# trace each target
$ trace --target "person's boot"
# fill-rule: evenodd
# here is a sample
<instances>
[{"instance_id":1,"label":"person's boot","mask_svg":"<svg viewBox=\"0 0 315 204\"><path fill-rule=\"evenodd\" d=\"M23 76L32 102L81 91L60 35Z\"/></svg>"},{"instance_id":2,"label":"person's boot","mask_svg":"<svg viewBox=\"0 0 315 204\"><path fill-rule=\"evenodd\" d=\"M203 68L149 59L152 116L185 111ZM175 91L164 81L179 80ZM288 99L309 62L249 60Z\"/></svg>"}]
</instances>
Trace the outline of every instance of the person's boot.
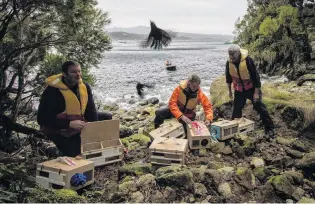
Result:
<instances>
[{"instance_id":1,"label":"person's boot","mask_svg":"<svg viewBox=\"0 0 315 204\"><path fill-rule=\"evenodd\" d=\"M275 129L266 129L265 132L266 138L269 139L274 139L276 136L274 130Z\"/></svg>"}]
</instances>

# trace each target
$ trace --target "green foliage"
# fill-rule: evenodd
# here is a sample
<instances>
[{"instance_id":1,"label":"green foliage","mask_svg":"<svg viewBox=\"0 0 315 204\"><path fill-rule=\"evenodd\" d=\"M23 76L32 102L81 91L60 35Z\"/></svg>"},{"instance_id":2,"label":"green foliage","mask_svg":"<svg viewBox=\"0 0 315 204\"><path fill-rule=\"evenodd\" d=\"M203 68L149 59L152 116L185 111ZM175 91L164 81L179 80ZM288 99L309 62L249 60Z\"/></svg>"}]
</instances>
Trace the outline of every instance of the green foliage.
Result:
<instances>
[{"instance_id":1,"label":"green foliage","mask_svg":"<svg viewBox=\"0 0 315 204\"><path fill-rule=\"evenodd\" d=\"M237 37L235 42L246 48L259 66L262 72L272 75L277 74L285 74L289 79L294 79L310 71L304 64L310 59L311 48L308 39L308 35L312 33L312 29L308 29L303 18L303 9L307 9L303 7L300 1L295 3L290 4L290 2L285 0L280 0L268 1L268 3L262 4L258 1L250 0L247 12L243 18L238 20L235 26L235 33ZM307 12L315 13L315 12L308 9Z\"/></svg>"},{"instance_id":2,"label":"green foliage","mask_svg":"<svg viewBox=\"0 0 315 204\"><path fill-rule=\"evenodd\" d=\"M268 15L260 25L259 29L259 33L264 34L262 35L266 36L270 35L274 33L278 30L279 26L278 21L277 23L276 19L273 19L269 16Z\"/></svg>"}]
</instances>

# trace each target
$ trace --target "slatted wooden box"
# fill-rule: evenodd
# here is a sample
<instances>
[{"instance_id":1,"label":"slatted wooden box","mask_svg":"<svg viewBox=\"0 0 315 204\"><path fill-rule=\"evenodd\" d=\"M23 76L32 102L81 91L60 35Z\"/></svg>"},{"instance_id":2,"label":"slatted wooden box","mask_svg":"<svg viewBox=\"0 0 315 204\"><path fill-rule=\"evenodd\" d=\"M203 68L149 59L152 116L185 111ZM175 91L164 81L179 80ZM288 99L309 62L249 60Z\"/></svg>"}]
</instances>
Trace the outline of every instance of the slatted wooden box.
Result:
<instances>
[{"instance_id":1,"label":"slatted wooden box","mask_svg":"<svg viewBox=\"0 0 315 204\"><path fill-rule=\"evenodd\" d=\"M36 183L40 186L47 189L64 189L62 188L68 189L77 190L94 183L94 166L93 162L83 159L76 159L69 157L68 158L74 161L77 164L73 166L57 161L56 159L37 164L36 175ZM75 173L80 173L84 174L87 178L87 182L82 186L75 187L71 186L70 181L72 177Z\"/></svg>"},{"instance_id":2,"label":"slatted wooden box","mask_svg":"<svg viewBox=\"0 0 315 204\"><path fill-rule=\"evenodd\" d=\"M254 121L250 120L246 118L243 117L239 119L234 119L238 122L239 126L239 132L242 133L250 132L254 130L254 123L255 125Z\"/></svg>"},{"instance_id":3,"label":"slatted wooden box","mask_svg":"<svg viewBox=\"0 0 315 204\"><path fill-rule=\"evenodd\" d=\"M163 124L158 128L150 132L149 135L151 138L153 140L157 138L173 138L171 137L178 138L183 138L185 137L185 133L183 125L175 119L171 119L170 121L166 122Z\"/></svg>"},{"instance_id":4,"label":"slatted wooden box","mask_svg":"<svg viewBox=\"0 0 315 204\"><path fill-rule=\"evenodd\" d=\"M186 162L186 156L188 149L188 143L187 139L165 138L156 138L152 143L149 148L149 159L152 164L168 165L177 164L185 164Z\"/></svg>"},{"instance_id":5,"label":"slatted wooden box","mask_svg":"<svg viewBox=\"0 0 315 204\"><path fill-rule=\"evenodd\" d=\"M235 134L239 133L239 127L238 122L234 120L232 121L227 120L223 120L221 121L212 123L210 133L214 136L219 140L222 141L228 139L229 139L235 136Z\"/></svg>"},{"instance_id":6,"label":"slatted wooden box","mask_svg":"<svg viewBox=\"0 0 315 204\"><path fill-rule=\"evenodd\" d=\"M212 142L211 140L211 136L207 126L202 122L198 121L193 121L195 122L201 127L200 132L198 132L190 125L188 125L187 132L187 137L190 149L198 149L204 148L208 148L212 147L210 146Z\"/></svg>"},{"instance_id":7,"label":"slatted wooden box","mask_svg":"<svg viewBox=\"0 0 315 204\"><path fill-rule=\"evenodd\" d=\"M116 162L122 161L123 157L123 149L124 147L119 138L119 120L103 120L105 121L100 121L87 123L84 127L81 132L81 153L83 158L93 161L95 167L104 165Z\"/></svg>"}]
</instances>

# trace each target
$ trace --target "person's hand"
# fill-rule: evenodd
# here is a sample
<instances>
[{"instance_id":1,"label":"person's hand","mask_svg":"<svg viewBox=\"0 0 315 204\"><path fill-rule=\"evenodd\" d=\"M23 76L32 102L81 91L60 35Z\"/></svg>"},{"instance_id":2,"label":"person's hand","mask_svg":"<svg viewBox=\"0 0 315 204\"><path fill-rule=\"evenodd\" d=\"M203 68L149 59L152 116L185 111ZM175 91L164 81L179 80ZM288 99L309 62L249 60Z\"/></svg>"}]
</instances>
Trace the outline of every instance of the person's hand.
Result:
<instances>
[{"instance_id":1,"label":"person's hand","mask_svg":"<svg viewBox=\"0 0 315 204\"><path fill-rule=\"evenodd\" d=\"M211 125L211 121L210 120L206 120L205 123L206 126L210 126Z\"/></svg>"},{"instance_id":2,"label":"person's hand","mask_svg":"<svg viewBox=\"0 0 315 204\"><path fill-rule=\"evenodd\" d=\"M188 124L191 124L192 122L189 118L184 115L180 117L181 120Z\"/></svg>"},{"instance_id":3,"label":"person's hand","mask_svg":"<svg viewBox=\"0 0 315 204\"><path fill-rule=\"evenodd\" d=\"M84 128L85 122L84 121L78 120L72 120L74 121L70 121L69 127L76 130L82 130L83 126Z\"/></svg>"},{"instance_id":4,"label":"person's hand","mask_svg":"<svg viewBox=\"0 0 315 204\"><path fill-rule=\"evenodd\" d=\"M232 91L229 91L229 96L230 100L233 100L233 96Z\"/></svg>"}]
</instances>

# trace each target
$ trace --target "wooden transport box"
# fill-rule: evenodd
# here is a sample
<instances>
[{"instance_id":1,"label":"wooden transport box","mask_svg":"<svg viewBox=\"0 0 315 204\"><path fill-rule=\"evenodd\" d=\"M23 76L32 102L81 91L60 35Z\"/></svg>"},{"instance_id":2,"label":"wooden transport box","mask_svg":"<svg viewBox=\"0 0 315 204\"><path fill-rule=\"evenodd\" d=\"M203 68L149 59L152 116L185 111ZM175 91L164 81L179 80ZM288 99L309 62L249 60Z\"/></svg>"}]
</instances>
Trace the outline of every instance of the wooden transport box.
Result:
<instances>
[{"instance_id":1,"label":"wooden transport box","mask_svg":"<svg viewBox=\"0 0 315 204\"><path fill-rule=\"evenodd\" d=\"M152 140L162 137L163 138L183 138L185 137L185 133L183 125L175 119L171 119L170 121L166 122L163 124L158 128L150 132L149 134Z\"/></svg>"},{"instance_id":2,"label":"wooden transport box","mask_svg":"<svg viewBox=\"0 0 315 204\"><path fill-rule=\"evenodd\" d=\"M156 138L152 143L149 148L149 158L151 163L154 164L166 165L177 164L185 164L186 160L186 156L188 149L188 143L187 139L167 138Z\"/></svg>"},{"instance_id":3,"label":"wooden transport box","mask_svg":"<svg viewBox=\"0 0 315 204\"><path fill-rule=\"evenodd\" d=\"M254 121L250 120L246 118L243 117L239 119L235 119L235 121L237 121L239 125L239 132L242 133L250 132L254 130L254 123L255 125Z\"/></svg>"},{"instance_id":4,"label":"wooden transport box","mask_svg":"<svg viewBox=\"0 0 315 204\"><path fill-rule=\"evenodd\" d=\"M188 125L187 132L187 137L190 149L211 148L210 147L211 142L212 144L211 137L211 136L207 126L202 122L197 121L193 121L198 124L201 128L199 131L192 127L192 125Z\"/></svg>"},{"instance_id":5,"label":"wooden transport box","mask_svg":"<svg viewBox=\"0 0 315 204\"><path fill-rule=\"evenodd\" d=\"M77 190L94 183L94 167L93 162L83 159L77 159L69 157L68 158L74 161L76 165L70 167L69 165L56 160L56 159L37 164L36 173L36 183L40 186L47 189L61 189L63 188L68 189ZM85 175L87 182L82 186L75 187L71 186L70 181L72 176L77 173L81 173Z\"/></svg>"},{"instance_id":6,"label":"wooden transport box","mask_svg":"<svg viewBox=\"0 0 315 204\"><path fill-rule=\"evenodd\" d=\"M235 134L239 133L239 127L238 122L233 120L233 121L224 120L222 121L212 123L211 128L211 134L221 141L228 139L229 139L235 136Z\"/></svg>"},{"instance_id":7,"label":"wooden transport box","mask_svg":"<svg viewBox=\"0 0 315 204\"><path fill-rule=\"evenodd\" d=\"M124 147L119 138L119 120L103 120L105 121L100 121L87 123L84 127L81 132L81 153L83 158L93 161L95 167L112 163L122 161L123 157L123 149Z\"/></svg>"}]
</instances>

